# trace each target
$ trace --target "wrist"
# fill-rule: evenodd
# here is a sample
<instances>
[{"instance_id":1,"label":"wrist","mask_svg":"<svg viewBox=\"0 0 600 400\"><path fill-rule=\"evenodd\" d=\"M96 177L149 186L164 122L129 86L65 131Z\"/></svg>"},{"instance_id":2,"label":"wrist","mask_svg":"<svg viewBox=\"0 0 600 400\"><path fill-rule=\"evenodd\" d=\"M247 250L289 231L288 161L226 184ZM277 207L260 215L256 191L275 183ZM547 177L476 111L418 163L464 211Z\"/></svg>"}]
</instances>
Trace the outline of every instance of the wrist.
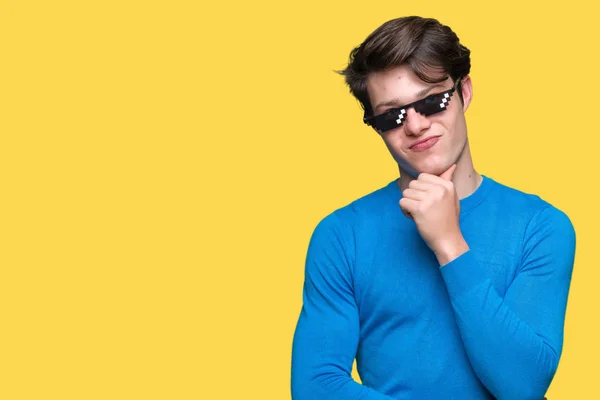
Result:
<instances>
[{"instance_id":1,"label":"wrist","mask_svg":"<svg viewBox=\"0 0 600 400\"><path fill-rule=\"evenodd\" d=\"M466 252L470 249L462 234L458 234L457 236L439 242L436 247L434 251L439 264L442 266L446 265Z\"/></svg>"}]
</instances>

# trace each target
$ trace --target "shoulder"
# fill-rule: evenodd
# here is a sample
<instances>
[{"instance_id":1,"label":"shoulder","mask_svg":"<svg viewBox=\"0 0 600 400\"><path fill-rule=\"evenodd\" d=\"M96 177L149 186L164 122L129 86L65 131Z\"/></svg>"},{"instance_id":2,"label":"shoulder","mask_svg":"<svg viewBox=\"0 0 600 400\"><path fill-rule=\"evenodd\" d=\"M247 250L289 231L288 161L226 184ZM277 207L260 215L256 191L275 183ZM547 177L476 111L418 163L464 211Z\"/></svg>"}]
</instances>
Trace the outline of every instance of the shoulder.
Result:
<instances>
[{"instance_id":1,"label":"shoulder","mask_svg":"<svg viewBox=\"0 0 600 400\"><path fill-rule=\"evenodd\" d=\"M524 228L524 240L534 237L540 239L549 235L556 235L565 239L565 243L572 243L574 246L575 236L575 230L572 221L565 211L557 207L548 200L541 197L537 194L517 189L498 182L488 177L494 187L491 192L494 203L501 207L503 212L507 219L513 220L519 220Z\"/></svg>"},{"instance_id":2,"label":"shoulder","mask_svg":"<svg viewBox=\"0 0 600 400\"><path fill-rule=\"evenodd\" d=\"M507 215L519 215L526 219L529 224L541 221L551 221L564 225L571 225L570 219L564 211L558 208L549 201L539 196L538 194L518 189L499 182L491 178L486 177L492 187L491 193L492 201L503 207Z\"/></svg>"},{"instance_id":3,"label":"shoulder","mask_svg":"<svg viewBox=\"0 0 600 400\"><path fill-rule=\"evenodd\" d=\"M334 210L320 219L315 229L315 233L326 232L338 232L352 230L370 223L375 223L387 217L390 212L397 212L399 196L399 189L395 180L386 185L368 193Z\"/></svg>"},{"instance_id":4,"label":"shoulder","mask_svg":"<svg viewBox=\"0 0 600 400\"><path fill-rule=\"evenodd\" d=\"M549 205L549 203L543 199L537 194L514 188L503 183L499 182L492 178L486 176L486 178L492 187L491 193L496 201L504 203L506 206L517 207L527 210L543 209Z\"/></svg>"},{"instance_id":5,"label":"shoulder","mask_svg":"<svg viewBox=\"0 0 600 400\"><path fill-rule=\"evenodd\" d=\"M308 247L306 263L306 273L311 276L342 277L350 282L353 275L353 267L355 263L356 242L357 230L364 230L364 221L376 218L383 205L392 202L394 188L389 184L334 210L320 219L313 230Z\"/></svg>"}]
</instances>

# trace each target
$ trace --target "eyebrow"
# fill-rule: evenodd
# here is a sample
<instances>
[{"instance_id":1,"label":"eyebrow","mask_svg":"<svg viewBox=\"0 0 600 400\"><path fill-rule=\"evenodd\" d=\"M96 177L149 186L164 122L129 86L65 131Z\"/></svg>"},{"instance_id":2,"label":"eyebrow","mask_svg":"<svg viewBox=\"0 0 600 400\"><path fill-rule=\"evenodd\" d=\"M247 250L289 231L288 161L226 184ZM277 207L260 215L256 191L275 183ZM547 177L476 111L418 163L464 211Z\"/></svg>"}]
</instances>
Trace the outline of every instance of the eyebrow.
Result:
<instances>
[{"instance_id":1,"label":"eyebrow","mask_svg":"<svg viewBox=\"0 0 600 400\"><path fill-rule=\"evenodd\" d=\"M395 99L383 102L382 102L378 104L374 107L374 110L376 110L380 107L387 106L402 106L411 103L407 103L401 104L399 100L400 99ZM434 89L443 86L442 83L427 87L418 92L415 97L418 99L422 98L428 94Z\"/></svg>"}]
</instances>

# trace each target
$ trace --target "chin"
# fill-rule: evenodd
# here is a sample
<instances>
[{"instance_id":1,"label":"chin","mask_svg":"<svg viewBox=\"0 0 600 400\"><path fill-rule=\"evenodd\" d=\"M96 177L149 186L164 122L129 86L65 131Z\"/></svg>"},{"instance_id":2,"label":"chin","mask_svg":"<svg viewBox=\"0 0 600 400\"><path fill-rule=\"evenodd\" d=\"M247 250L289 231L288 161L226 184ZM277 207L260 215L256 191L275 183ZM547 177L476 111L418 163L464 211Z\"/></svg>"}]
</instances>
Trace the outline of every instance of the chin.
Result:
<instances>
[{"instance_id":1,"label":"chin","mask_svg":"<svg viewBox=\"0 0 600 400\"><path fill-rule=\"evenodd\" d=\"M416 160L419 162L413 163L406 159L397 160L401 170L405 173L415 178L417 178L420 173L425 173L438 176L448 169L452 164L450 160L445 160L441 157L431 157L431 156L426 159Z\"/></svg>"},{"instance_id":2,"label":"chin","mask_svg":"<svg viewBox=\"0 0 600 400\"><path fill-rule=\"evenodd\" d=\"M427 173L432 175L439 176L443 173L447 171L454 163L451 162L446 164L441 164L437 166L428 168L420 169L419 172Z\"/></svg>"},{"instance_id":3,"label":"chin","mask_svg":"<svg viewBox=\"0 0 600 400\"><path fill-rule=\"evenodd\" d=\"M419 173L426 173L434 175L439 175L445 171L448 167L446 167L441 163L429 163L431 164L421 165L416 167L415 170Z\"/></svg>"}]
</instances>

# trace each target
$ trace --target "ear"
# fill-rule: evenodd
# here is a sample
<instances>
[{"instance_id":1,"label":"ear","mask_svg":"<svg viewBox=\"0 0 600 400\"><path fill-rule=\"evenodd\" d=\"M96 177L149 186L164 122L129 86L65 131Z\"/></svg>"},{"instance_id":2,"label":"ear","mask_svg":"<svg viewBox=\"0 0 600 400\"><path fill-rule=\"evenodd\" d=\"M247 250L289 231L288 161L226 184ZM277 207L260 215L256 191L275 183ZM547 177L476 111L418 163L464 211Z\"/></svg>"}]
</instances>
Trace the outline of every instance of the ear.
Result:
<instances>
[{"instance_id":1,"label":"ear","mask_svg":"<svg viewBox=\"0 0 600 400\"><path fill-rule=\"evenodd\" d=\"M462 78L461 85L461 89L463 101L463 112L466 112L471 102L473 94L472 82L470 76L465 76L467 77Z\"/></svg>"}]
</instances>

